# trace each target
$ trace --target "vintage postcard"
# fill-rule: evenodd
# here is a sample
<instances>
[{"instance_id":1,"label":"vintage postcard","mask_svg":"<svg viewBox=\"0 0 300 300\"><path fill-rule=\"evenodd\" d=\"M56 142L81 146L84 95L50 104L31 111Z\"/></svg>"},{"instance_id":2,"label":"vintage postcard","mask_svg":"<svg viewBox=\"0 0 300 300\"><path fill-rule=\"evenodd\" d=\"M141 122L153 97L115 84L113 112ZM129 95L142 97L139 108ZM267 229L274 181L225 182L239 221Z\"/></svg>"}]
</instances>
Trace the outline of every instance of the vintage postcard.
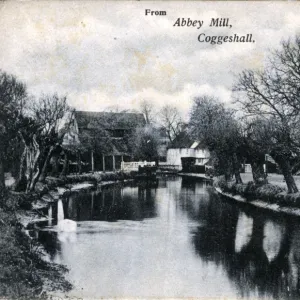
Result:
<instances>
[{"instance_id":1,"label":"vintage postcard","mask_svg":"<svg viewBox=\"0 0 300 300\"><path fill-rule=\"evenodd\" d=\"M0 199L0 299L11 299L300 299L300 75L300 3L293 1L235 1L231 2L194 1L0 1Z\"/></svg>"}]
</instances>

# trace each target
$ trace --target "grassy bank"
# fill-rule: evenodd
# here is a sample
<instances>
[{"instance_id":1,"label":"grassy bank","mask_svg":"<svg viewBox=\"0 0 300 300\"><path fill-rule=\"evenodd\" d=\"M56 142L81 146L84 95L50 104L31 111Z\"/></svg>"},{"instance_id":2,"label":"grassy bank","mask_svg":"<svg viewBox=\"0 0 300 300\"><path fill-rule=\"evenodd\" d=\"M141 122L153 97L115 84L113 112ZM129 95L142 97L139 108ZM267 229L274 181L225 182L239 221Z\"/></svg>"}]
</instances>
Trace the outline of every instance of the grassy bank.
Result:
<instances>
[{"instance_id":1,"label":"grassy bank","mask_svg":"<svg viewBox=\"0 0 300 300\"><path fill-rule=\"evenodd\" d=\"M49 199L53 196L49 195L59 187L63 187L69 190L74 184L87 183L92 183L95 187L102 183L118 181L122 181L134 178L137 172L123 172L119 171L117 172L106 172L104 173L100 172L68 175L64 177L47 177L44 183L40 182L36 183L35 191L27 194L23 192L11 192L15 195L13 196L18 199L19 206L23 209L28 210L32 209L32 204L48 195Z\"/></svg>"},{"instance_id":2,"label":"grassy bank","mask_svg":"<svg viewBox=\"0 0 300 300\"><path fill-rule=\"evenodd\" d=\"M54 290L68 291L72 285L64 279L64 274L68 270L63 266L48 262L43 259L43 251L39 244L33 239L29 237L24 229L18 222L16 213L19 209L18 198L11 194L7 193L2 193L1 197L2 201L0 205L0 298L15 299L28 299L47 298L47 292Z\"/></svg>"},{"instance_id":3,"label":"grassy bank","mask_svg":"<svg viewBox=\"0 0 300 300\"><path fill-rule=\"evenodd\" d=\"M47 177L44 183L37 183L35 190L38 193L44 193L57 187L65 186L77 183L90 182L95 184L99 184L106 181L120 181L128 179L134 178L137 172L128 172L119 171L115 172L104 172L106 173L100 172L90 173L78 174L68 175L64 177Z\"/></svg>"},{"instance_id":4,"label":"grassy bank","mask_svg":"<svg viewBox=\"0 0 300 300\"><path fill-rule=\"evenodd\" d=\"M287 194L286 188L281 184L279 185L271 183L266 184L262 185L257 185L252 181L246 181L246 183L241 184L237 184L233 181L226 182L223 177L219 177L214 180L214 185L219 187L223 192L232 194L233 195L238 195L242 196L248 200L246 201L251 201L259 199L271 204L277 204L280 206L286 206L291 207L300 208L300 193L291 194ZM271 178L270 182L274 182Z\"/></svg>"}]
</instances>

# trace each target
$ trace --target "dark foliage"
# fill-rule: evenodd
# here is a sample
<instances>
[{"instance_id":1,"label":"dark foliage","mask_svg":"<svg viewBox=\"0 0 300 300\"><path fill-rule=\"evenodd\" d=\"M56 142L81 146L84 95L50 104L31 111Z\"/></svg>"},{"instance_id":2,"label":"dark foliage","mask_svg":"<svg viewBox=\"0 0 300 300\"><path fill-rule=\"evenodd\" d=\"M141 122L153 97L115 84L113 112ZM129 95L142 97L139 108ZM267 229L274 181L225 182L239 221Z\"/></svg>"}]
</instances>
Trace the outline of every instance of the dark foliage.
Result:
<instances>
[{"instance_id":1,"label":"dark foliage","mask_svg":"<svg viewBox=\"0 0 300 300\"><path fill-rule=\"evenodd\" d=\"M18 198L8 194L1 195L5 200L0 208L0 297L5 297L11 299L27 299L46 298L49 291L57 290L66 291L71 288L71 284L64 279L64 274L68 270L63 266L48 262L43 259L43 253L42 249L38 243L27 235L25 231L18 222L15 213L18 207Z\"/></svg>"}]
</instances>

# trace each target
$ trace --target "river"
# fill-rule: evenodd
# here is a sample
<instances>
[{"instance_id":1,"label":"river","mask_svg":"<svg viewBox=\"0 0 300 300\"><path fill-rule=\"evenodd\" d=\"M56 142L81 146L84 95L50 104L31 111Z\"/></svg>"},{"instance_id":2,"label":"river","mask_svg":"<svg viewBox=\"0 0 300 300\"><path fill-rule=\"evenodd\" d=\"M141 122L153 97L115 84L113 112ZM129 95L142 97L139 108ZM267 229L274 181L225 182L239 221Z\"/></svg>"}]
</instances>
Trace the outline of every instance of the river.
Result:
<instances>
[{"instance_id":1,"label":"river","mask_svg":"<svg viewBox=\"0 0 300 300\"><path fill-rule=\"evenodd\" d=\"M260 299L300 299L300 275L300 224L298 219L276 215L257 209L237 205L218 196L208 182L178 177L160 177L157 182L121 185L99 189L98 191L78 193L61 200L48 210L55 219L36 233L44 246L52 261L66 265L70 271L66 276L75 287L68 293L68 297L96 298L105 297L154 297L173 298L178 297ZM56 230L57 217L77 221L77 232L60 232Z\"/></svg>"}]
</instances>

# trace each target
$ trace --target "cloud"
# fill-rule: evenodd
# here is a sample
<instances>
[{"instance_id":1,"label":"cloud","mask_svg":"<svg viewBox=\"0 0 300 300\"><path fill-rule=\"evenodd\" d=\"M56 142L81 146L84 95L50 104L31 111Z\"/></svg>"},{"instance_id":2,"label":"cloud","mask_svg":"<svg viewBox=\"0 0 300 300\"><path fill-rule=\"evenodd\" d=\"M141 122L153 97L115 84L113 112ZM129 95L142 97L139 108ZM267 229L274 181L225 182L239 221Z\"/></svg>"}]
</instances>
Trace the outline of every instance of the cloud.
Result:
<instances>
[{"instance_id":1,"label":"cloud","mask_svg":"<svg viewBox=\"0 0 300 300\"><path fill-rule=\"evenodd\" d=\"M178 108L183 118L187 121L192 103L194 98L206 95L217 97L221 101L228 105L231 101L231 90L230 90L223 86L212 86L208 84L200 85L199 86L192 84L186 84L182 90L171 94L162 92L153 88L149 88L138 91L133 94L129 94L116 98L109 98L106 94L96 90L93 90L86 93L69 95L70 104L74 105L75 108L79 110L99 111L104 110L108 110L112 108L117 108L121 110L138 109L141 101L144 100L150 101L153 105L153 109L157 112L166 104L174 106Z\"/></svg>"},{"instance_id":2,"label":"cloud","mask_svg":"<svg viewBox=\"0 0 300 300\"><path fill-rule=\"evenodd\" d=\"M27 84L30 92L34 94L57 92L68 95L70 103L81 109L96 110L117 105L128 108L138 108L141 99L151 99L157 107L167 102L178 106L186 116L193 97L205 93L214 95L226 102L230 101L231 94L230 90L235 80L235 75L245 68L261 68L268 55L267 49L277 47L282 39L296 34L300 24L298 3L267 2L259 3L236 2L231 4L216 2L141 3L137 2L116 3L108 2L54 2L50 3L41 2L2 2L0 8L1 13L0 26L0 68L16 75ZM198 42L197 38L200 32L212 35L242 34L253 33L256 43L212 45ZM204 20L204 25L201 29L173 26L178 17ZM232 25L231 29L209 27L211 18L229 18ZM167 16L145 16L145 8L167 10Z\"/></svg>"}]
</instances>

